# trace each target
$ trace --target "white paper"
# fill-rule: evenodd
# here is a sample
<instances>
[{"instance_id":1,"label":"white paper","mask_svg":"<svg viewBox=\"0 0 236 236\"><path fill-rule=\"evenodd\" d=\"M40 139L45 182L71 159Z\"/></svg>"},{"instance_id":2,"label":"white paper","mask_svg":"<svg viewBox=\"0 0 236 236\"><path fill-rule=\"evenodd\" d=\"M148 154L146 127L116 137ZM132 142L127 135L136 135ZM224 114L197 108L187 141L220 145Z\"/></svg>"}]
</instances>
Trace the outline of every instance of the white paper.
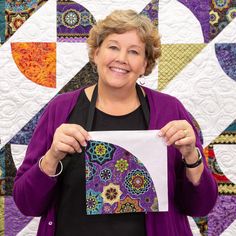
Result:
<instances>
[{"instance_id":1,"label":"white paper","mask_svg":"<svg viewBox=\"0 0 236 236\"><path fill-rule=\"evenodd\" d=\"M168 195L167 172L167 147L162 138L158 136L158 130L146 130L142 131L138 130L139 131L95 131L89 132L89 133L93 141L100 141L114 144L119 146L125 149L131 153L142 162L148 171L151 177L155 187L157 194L159 207L159 211L168 211Z\"/></svg>"}]
</instances>

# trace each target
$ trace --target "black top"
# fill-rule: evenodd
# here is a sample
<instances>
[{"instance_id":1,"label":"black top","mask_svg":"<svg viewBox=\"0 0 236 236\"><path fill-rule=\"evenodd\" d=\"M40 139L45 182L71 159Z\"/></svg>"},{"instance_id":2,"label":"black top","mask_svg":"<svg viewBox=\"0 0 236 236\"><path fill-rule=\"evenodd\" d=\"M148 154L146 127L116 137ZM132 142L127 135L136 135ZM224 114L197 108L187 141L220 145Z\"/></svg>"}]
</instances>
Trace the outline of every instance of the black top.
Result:
<instances>
[{"instance_id":1,"label":"black top","mask_svg":"<svg viewBox=\"0 0 236 236\"><path fill-rule=\"evenodd\" d=\"M86 215L85 176L85 161L83 153L81 154L77 153L73 155L69 155L63 159L64 170L59 179L60 183L60 197L58 205L57 215L56 236L107 236L146 236L145 223L145 213L139 213L114 214L104 215ZM109 115L95 108L92 126L92 131L123 130L146 130L145 120L141 106L132 112L126 115L118 116ZM82 92L75 107L77 107L77 111L73 110L68 123L77 123L86 128L86 123L88 115L90 103L84 92Z\"/></svg>"}]
</instances>

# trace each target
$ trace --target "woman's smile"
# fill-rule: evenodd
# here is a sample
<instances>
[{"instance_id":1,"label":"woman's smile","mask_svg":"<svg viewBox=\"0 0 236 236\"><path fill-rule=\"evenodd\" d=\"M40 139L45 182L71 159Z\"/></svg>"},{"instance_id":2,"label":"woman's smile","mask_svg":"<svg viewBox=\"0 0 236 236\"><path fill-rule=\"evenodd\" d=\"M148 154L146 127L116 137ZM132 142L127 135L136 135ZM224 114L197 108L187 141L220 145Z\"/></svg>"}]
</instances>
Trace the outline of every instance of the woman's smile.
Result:
<instances>
[{"instance_id":1,"label":"woman's smile","mask_svg":"<svg viewBox=\"0 0 236 236\"><path fill-rule=\"evenodd\" d=\"M129 70L117 67L112 66L110 67L109 67L111 71L116 72L121 74L125 74L129 73Z\"/></svg>"}]
</instances>

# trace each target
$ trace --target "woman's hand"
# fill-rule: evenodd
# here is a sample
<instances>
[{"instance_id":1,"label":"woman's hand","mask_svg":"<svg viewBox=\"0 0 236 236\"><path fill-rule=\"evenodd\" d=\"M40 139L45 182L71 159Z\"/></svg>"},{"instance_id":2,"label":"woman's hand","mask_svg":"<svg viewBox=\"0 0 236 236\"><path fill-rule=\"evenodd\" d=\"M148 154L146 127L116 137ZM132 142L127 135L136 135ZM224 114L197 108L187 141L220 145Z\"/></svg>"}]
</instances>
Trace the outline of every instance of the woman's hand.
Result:
<instances>
[{"instance_id":1,"label":"woman's hand","mask_svg":"<svg viewBox=\"0 0 236 236\"><path fill-rule=\"evenodd\" d=\"M75 124L63 124L57 128L54 134L53 141L50 148L47 152L43 158L41 162L41 167L42 171L49 175L54 175L56 171L59 161L63 159L68 153L71 154L77 152L81 153L82 151L81 146L85 147L90 139L90 137L88 133L82 126Z\"/></svg>"},{"instance_id":2,"label":"woman's hand","mask_svg":"<svg viewBox=\"0 0 236 236\"><path fill-rule=\"evenodd\" d=\"M87 144L87 142L90 138L88 133L82 126L75 124L63 124L57 128L54 135L52 144L49 150L52 157L58 160L58 161L64 158L68 152L69 153L72 154L76 152L82 152L81 146L85 147Z\"/></svg>"},{"instance_id":3,"label":"woman's hand","mask_svg":"<svg viewBox=\"0 0 236 236\"><path fill-rule=\"evenodd\" d=\"M197 156L195 145L196 143L196 139L194 131L191 125L185 120L176 120L168 123L162 128L160 129L159 136L163 137L167 145L173 145L180 151L182 155L185 159L187 163L192 163L197 160L192 160L191 161L192 157Z\"/></svg>"},{"instance_id":4,"label":"woman's hand","mask_svg":"<svg viewBox=\"0 0 236 236\"><path fill-rule=\"evenodd\" d=\"M185 120L175 120L177 121L172 121L168 123L161 129L160 128L159 136L163 137L164 138L167 145L174 145L181 153L185 160L187 164L191 164L195 163L198 159L198 153L196 147L195 148L196 142L196 137L193 129L191 125ZM203 172L204 167L202 163L195 168L186 168L186 175L189 180L194 184L192 185L198 185L200 181L201 176Z\"/></svg>"}]
</instances>

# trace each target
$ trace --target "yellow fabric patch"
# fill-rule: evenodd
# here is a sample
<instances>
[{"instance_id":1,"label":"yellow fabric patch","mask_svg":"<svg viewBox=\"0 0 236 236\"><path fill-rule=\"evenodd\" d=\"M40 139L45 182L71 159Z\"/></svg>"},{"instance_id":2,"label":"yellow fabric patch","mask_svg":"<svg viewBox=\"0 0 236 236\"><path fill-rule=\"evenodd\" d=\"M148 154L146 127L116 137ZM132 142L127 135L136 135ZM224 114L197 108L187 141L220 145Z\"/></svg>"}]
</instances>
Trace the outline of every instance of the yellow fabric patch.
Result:
<instances>
[{"instance_id":1,"label":"yellow fabric patch","mask_svg":"<svg viewBox=\"0 0 236 236\"><path fill-rule=\"evenodd\" d=\"M206 45L207 44L163 44L161 48L162 50L162 55L160 59L158 70L158 89L159 91L165 88L168 83L197 55Z\"/></svg>"},{"instance_id":2,"label":"yellow fabric patch","mask_svg":"<svg viewBox=\"0 0 236 236\"><path fill-rule=\"evenodd\" d=\"M232 183L218 183L218 190L219 194L228 195L236 195L236 185Z\"/></svg>"},{"instance_id":3,"label":"yellow fabric patch","mask_svg":"<svg viewBox=\"0 0 236 236\"><path fill-rule=\"evenodd\" d=\"M212 143L215 144L236 144L236 135L234 134L222 134L216 138Z\"/></svg>"}]
</instances>

